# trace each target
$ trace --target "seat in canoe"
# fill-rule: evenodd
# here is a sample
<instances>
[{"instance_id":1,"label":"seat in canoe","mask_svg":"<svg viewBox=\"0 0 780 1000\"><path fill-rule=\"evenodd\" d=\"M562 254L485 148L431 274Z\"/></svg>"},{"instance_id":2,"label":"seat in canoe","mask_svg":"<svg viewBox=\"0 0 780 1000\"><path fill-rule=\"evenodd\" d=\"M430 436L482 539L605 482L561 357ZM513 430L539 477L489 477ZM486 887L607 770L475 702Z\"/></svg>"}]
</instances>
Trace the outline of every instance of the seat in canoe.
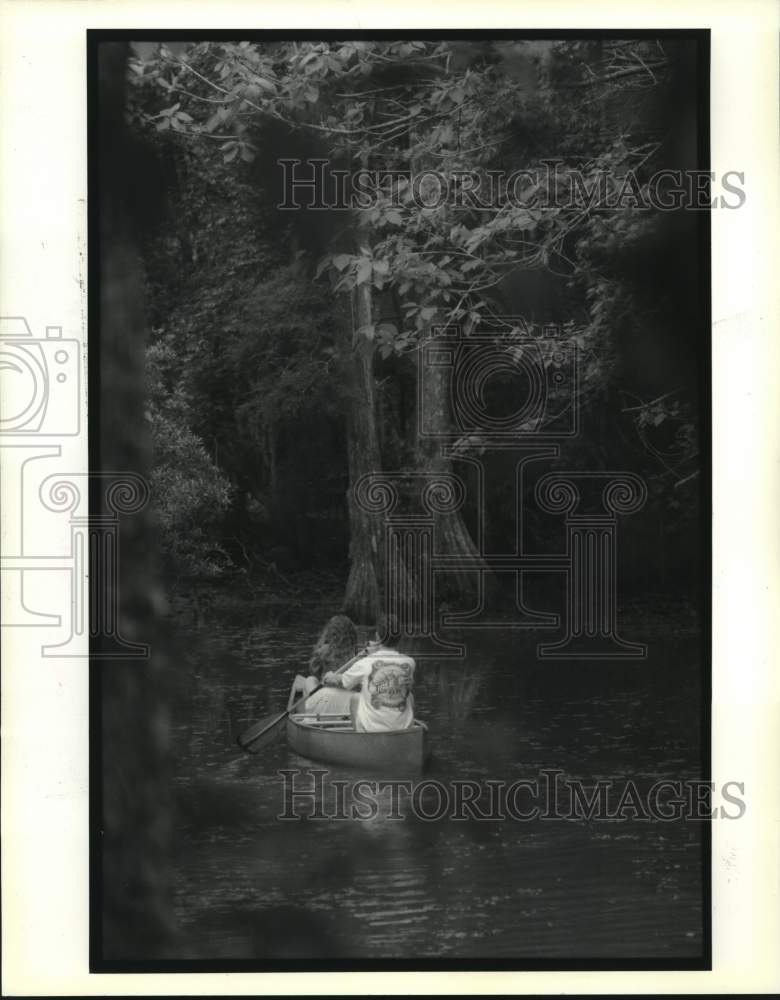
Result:
<instances>
[{"instance_id":1,"label":"seat in canoe","mask_svg":"<svg viewBox=\"0 0 780 1000\"><path fill-rule=\"evenodd\" d=\"M348 715L319 715L296 713L287 718L287 745L295 752L314 761L358 768L371 772L389 772L417 773L422 767L426 754L426 726L416 719L410 728L403 730L372 732L356 732Z\"/></svg>"}]
</instances>

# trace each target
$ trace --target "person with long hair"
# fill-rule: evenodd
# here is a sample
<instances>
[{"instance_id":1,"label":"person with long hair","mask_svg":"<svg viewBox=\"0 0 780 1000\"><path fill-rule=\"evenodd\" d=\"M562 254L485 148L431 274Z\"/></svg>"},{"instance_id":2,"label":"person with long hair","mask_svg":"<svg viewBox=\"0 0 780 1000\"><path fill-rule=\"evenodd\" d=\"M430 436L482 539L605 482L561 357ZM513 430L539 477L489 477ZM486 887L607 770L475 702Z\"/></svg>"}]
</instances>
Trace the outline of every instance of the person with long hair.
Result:
<instances>
[{"instance_id":1,"label":"person with long hair","mask_svg":"<svg viewBox=\"0 0 780 1000\"><path fill-rule=\"evenodd\" d=\"M356 655L358 640L356 627L349 617L343 614L337 614L328 620L314 646L309 662L309 676L296 675L290 698L291 705L299 698L319 686L324 675L335 673ZM299 709L303 711L315 711L320 714L337 713L349 714L352 695L349 691L328 685L313 693Z\"/></svg>"}]
</instances>

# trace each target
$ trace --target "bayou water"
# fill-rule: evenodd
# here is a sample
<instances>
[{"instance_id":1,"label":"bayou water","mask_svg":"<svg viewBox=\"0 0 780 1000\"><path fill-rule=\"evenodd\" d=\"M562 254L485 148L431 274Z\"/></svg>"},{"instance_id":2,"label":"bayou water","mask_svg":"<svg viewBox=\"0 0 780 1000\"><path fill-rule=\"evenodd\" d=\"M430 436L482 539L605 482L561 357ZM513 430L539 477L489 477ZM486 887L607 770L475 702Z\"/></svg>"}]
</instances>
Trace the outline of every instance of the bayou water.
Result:
<instances>
[{"instance_id":1,"label":"bayou water","mask_svg":"<svg viewBox=\"0 0 780 1000\"><path fill-rule=\"evenodd\" d=\"M310 787L313 764L288 751L283 736L254 757L238 750L235 736L262 716L285 708L292 677L304 663L319 628L335 607L322 597L298 610L292 622L228 624L216 615L190 635L171 693L174 762L173 793L176 820L173 874L180 959L500 959L519 962L552 959L696 960L703 950L703 821L635 819L425 819L407 808L402 819L392 818L390 803L380 795L375 818L285 819L285 771L299 771L296 787ZM614 662L538 661L536 645L550 636L507 628L459 633L467 648L463 660L421 660L417 670L416 711L429 725L432 756L420 778L438 780L446 787L460 781L509 783L557 771L565 780L633 782L642 790L659 780L695 780L701 777L701 700L700 639L695 614L645 604L629 613L624 631L648 645L647 660ZM329 816L337 809L331 782L365 776L330 768L318 803Z\"/></svg>"}]
</instances>

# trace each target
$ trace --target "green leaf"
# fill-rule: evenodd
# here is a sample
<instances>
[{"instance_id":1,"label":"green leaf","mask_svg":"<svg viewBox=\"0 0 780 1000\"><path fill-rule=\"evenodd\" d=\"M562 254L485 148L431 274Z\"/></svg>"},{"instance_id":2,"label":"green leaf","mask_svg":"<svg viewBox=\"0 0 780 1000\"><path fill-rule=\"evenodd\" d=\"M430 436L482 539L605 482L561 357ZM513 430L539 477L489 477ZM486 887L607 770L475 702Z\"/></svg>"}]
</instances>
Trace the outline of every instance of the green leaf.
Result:
<instances>
[{"instance_id":1,"label":"green leaf","mask_svg":"<svg viewBox=\"0 0 780 1000\"><path fill-rule=\"evenodd\" d=\"M390 210L385 214L385 219L393 225L397 226L401 226L403 221L402 217L398 211L394 210Z\"/></svg>"},{"instance_id":2,"label":"green leaf","mask_svg":"<svg viewBox=\"0 0 780 1000\"><path fill-rule=\"evenodd\" d=\"M351 255L343 254L338 254L333 257L333 263L337 270L342 271L351 263L352 259Z\"/></svg>"}]
</instances>

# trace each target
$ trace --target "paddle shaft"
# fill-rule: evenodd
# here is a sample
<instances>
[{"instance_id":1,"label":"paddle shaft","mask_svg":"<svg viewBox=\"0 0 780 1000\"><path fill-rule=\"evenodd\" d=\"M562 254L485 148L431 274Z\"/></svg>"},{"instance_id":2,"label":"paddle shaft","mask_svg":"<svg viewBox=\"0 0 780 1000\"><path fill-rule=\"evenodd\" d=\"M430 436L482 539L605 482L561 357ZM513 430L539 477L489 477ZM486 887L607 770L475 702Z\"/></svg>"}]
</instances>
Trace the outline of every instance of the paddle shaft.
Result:
<instances>
[{"instance_id":1,"label":"paddle shaft","mask_svg":"<svg viewBox=\"0 0 780 1000\"><path fill-rule=\"evenodd\" d=\"M239 736L237 742L244 751L287 718L300 704L304 702L315 693L327 685L321 683L302 697L286 710L275 717L264 726L262 720ZM340 674L364 656L368 650L364 649L357 654L334 673Z\"/></svg>"}]
</instances>

